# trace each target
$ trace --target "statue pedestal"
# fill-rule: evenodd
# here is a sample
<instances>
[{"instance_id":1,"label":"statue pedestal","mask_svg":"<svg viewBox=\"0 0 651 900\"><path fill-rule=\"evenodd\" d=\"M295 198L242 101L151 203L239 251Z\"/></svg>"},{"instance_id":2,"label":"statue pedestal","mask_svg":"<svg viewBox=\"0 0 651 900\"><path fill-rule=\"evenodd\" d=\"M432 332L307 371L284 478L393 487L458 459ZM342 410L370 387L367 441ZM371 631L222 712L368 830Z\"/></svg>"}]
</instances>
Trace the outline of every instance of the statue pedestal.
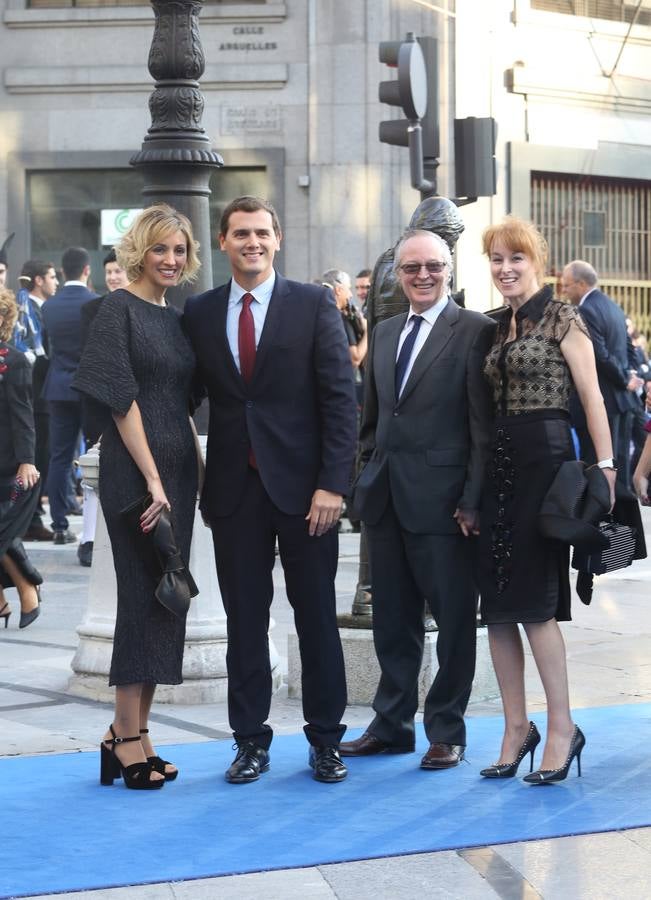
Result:
<instances>
[{"instance_id":1,"label":"statue pedestal","mask_svg":"<svg viewBox=\"0 0 651 900\"><path fill-rule=\"evenodd\" d=\"M213 703L225 699L227 691L226 653L227 645L226 620L217 578L211 532L205 527L197 508L190 559L190 569L199 589L199 595L192 599L187 619L183 669L183 683L178 685L160 685L156 692L155 702L186 704ZM78 628L79 645L71 663L74 674L69 682L67 690L74 695L106 702L114 702L114 689L107 686L112 653L117 601L117 589L111 547L100 503L99 507L87 608L83 621ZM95 447L80 460L85 479L96 489L99 471L99 454ZM274 691L280 686L282 679L277 650L269 639Z\"/></svg>"},{"instance_id":2,"label":"statue pedestal","mask_svg":"<svg viewBox=\"0 0 651 900\"><path fill-rule=\"evenodd\" d=\"M371 706L381 674L375 651L371 628L353 628L341 627L340 633L345 663L349 705ZM477 628L477 659L471 701L484 701L500 695L490 656L486 628ZM436 653L436 631L427 631L425 635L424 655L418 684L419 710L423 707L424 700L438 669ZM288 638L288 697L301 698L300 661L297 634L290 634Z\"/></svg>"}]
</instances>

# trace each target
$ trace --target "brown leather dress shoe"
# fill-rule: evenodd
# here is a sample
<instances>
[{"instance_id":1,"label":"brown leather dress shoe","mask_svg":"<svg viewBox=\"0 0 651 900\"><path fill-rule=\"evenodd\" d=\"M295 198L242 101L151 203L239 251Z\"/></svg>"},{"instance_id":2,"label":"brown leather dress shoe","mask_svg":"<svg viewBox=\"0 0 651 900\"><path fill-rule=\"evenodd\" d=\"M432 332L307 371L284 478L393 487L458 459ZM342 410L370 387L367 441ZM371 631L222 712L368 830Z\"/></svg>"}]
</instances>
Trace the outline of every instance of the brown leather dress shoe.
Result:
<instances>
[{"instance_id":1,"label":"brown leather dress shoe","mask_svg":"<svg viewBox=\"0 0 651 900\"><path fill-rule=\"evenodd\" d=\"M412 746L399 746L386 743L369 732L365 732L360 738L352 741L340 743L339 748L340 756L368 756L386 753L387 754L396 754L413 752L415 748Z\"/></svg>"},{"instance_id":2,"label":"brown leather dress shoe","mask_svg":"<svg viewBox=\"0 0 651 900\"><path fill-rule=\"evenodd\" d=\"M465 747L461 745L456 745L440 742L432 742L428 750L421 760L420 767L424 769L445 769L453 767L457 765L463 760L464 756Z\"/></svg>"},{"instance_id":3,"label":"brown leather dress shoe","mask_svg":"<svg viewBox=\"0 0 651 900\"><path fill-rule=\"evenodd\" d=\"M42 524L35 524L30 526L30 527L22 539L26 541L52 541L54 537L54 532L46 527Z\"/></svg>"}]
</instances>

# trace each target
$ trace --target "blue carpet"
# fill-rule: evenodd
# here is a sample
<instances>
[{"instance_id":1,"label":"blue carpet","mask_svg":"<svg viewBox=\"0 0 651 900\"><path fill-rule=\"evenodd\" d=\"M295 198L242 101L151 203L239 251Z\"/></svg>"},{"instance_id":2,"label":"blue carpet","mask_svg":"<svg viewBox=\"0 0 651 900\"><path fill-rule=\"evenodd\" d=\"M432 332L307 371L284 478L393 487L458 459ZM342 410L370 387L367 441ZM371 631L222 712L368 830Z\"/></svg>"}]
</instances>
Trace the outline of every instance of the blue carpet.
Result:
<instances>
[{"instance_id":1,"label":"blue carpet","mask_svg":"<svg viewBox=\"0 0 651 900\"><path fill-rule=\"evenodd\" d=\"M188 744L161 748L182 770L178 780L153 793L127 790L120 780L113 788L98 786L98 753L69 754L0 760L0 805L3 833L0 898L215 876L614 830L651 825L651 704L577 710L575 719L587 736L582 778L576 778L576 763L568 780L550 787L528 787L519 778L496 782L479 778L479 769L495 759L501 735L501 717L468 719L468 763L443 773L418 770L419 755L427 746L421 729L416 754L349 760L349 778L339 785L316 784L306 765L307 747L302 734L274 738L271 768L256 784L229 786L222 777L234 754L229 741ZM543 731L544 716L535 716L538 725Z\"/></svg>"}]
</instances>

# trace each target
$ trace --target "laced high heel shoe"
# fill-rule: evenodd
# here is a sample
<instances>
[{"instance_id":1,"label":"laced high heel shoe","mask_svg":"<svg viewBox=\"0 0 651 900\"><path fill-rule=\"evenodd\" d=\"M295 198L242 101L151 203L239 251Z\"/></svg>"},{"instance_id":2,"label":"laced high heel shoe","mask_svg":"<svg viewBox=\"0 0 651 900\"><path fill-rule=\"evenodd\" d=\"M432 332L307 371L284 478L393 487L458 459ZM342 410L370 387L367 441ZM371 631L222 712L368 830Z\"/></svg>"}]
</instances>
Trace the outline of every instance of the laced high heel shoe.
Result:
<instances>
[{"instance_id":1,"label":"laced high heel shoe","mask_svg":"<svg viewBox=\"0 0 651 900\"><path fill-rule=\"evenodd\" d=\"M7 603L6 601L0 610L0 619L4 619L4 624L5 630L8 626L8 622L11 615L11 611L9 607L8 601Z\"/></svg>"},{"instance_id":2,"label":"laced high heel shoe","mask_svg":"<svg viewBox=\"0 0 651 900\"><path fill-rule=\"evenodd\" d=\"M529 730L525 739L519 750L516 758L513 762L500 764L495 764L480 771L481 776L489 778L505 778L515 776L519 766L525 756L530 752L530 772L533 772L533 759L535 750L541 740L540 734L536 726L533 722L529 722Z\"/></svg>"},{"instance_id":3,"label":"laced high heel shoe","mask_svg":"<svg viewBox=\"0 0 651 900\"><path fill-rule=\"evenodd\" d=\"M581 765L580 760L581 754L586 742L585 736L576 725L575 727L567 758L563 766L559 768L550 770L541 769L524 777L523 781L530 784L545 784L563 780L567 777L572 761L576 757L577 761L578 777L581 777Z\"/></svg>"},{"instance_id":4,"label":"laced high heel shoe","mask_svg":"<svg viewBox=\"0 0 651 900\"><path fill-rule=\"evenodd\" d=\"M140 736L128 737L117 737L112 724L108 727L113 738L103 740L100 745L100 784L105 785L112 785L115 779L121 775L127 788L145 790L160 789L165 783L164 778L152 780L151 775L154 768L150 762L138 762L130 765L124 766L116 754L116 745L129 742L141 741Z\"/></svg>"},{"instance_id":5,"label":"laced high heel shoe","mask_svg":"<svg viewBox=\"0 0 651 900\"><path fill-rule=\"evenodd\" d=\"M172 781L176 779L178 775L178 769L176 769L172 772L166 772L166 766L173 765L170 761L163 760L160 756L156 755L154 756L147 757L147 760L155 771L164 776L165 781ZM140 735L147 734L149 733L149 729L140 729Z\"/></svg>"}]
</instances>

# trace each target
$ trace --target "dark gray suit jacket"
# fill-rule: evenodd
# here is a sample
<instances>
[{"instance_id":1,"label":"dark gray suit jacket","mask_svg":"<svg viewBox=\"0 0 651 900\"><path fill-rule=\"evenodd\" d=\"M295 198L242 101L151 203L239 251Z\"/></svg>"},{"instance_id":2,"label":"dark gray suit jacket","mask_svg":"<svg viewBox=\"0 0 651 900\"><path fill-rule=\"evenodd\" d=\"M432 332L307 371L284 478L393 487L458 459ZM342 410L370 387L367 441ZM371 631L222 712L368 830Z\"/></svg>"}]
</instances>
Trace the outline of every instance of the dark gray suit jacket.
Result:
<instances>
[{"instance_id":1,"label":"dark gray suit jacket","mask_svg":"<svg viewBox=\"0 0 651 900\"><path fill-rule=\"evenodd\" d=\"M370 524L378 523L390 497L401 526L412 533L447 534L460 533L453 515L456 508L478 509L490 430L491 403L487 383L482 374L482 366L494 334L495 324L484 314L460 308L451 299L437 320L415 361L399 401L395 396L394 377L398 342L408 314L403 314L382 322L374 329L367 361L364 405L360 437L361 461L365 464L355 483L351 504L360 518Z\"/></svg>"}]
</instances>

